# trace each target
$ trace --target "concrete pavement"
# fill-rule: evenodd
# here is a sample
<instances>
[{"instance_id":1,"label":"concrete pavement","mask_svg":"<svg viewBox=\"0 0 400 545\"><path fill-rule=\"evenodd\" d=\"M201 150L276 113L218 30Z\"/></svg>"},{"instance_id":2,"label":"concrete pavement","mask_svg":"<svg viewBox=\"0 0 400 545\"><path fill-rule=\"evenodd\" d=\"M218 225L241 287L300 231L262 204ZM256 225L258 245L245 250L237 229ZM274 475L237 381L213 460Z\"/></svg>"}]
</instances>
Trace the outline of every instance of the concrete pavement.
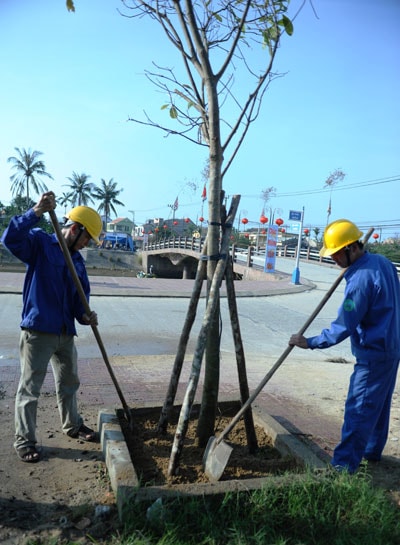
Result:
<instances>
[{"instance_id":1,"label":"concrete pavement","mask_svg":"<svg viewBox=\"0 0 400 545\"><path fill-rule=\"evenodd\" d=\"M89 270L89 277L91 285L91 295L96 296L150 297L156 298L163 297L190 297L194 284L194 280L155 278L144 278L113 276L105 276L91 275ZM262 297L287 293L295 293L304 291L314 288L314 284L306 279L302 279L299 285L292 284L291 275L285 273L265 274L265 280L241 280L234 283L236 295L240 297L251 297L255 296ZM4 272L0 270L0 293L22 293L24 278L24 273ZM221 287L221 296L226 296L225 281ZM202 291L202 296L205 297L205 282Z\"/></svg>"}]
</instances>

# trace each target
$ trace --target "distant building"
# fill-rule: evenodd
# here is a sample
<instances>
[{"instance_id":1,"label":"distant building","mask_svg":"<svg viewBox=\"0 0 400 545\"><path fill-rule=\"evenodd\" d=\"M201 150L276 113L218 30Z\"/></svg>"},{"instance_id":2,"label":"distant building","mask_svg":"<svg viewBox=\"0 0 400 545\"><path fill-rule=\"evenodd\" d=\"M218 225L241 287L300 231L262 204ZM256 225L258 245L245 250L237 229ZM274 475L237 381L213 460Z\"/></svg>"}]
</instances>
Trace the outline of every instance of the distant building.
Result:
<instances>
[{"instance_id":1,"label":"distant building","mask_svg":"<svg viewBox=\"0 0 400 545\"><path fill-rule=\"evenodd\" d=\"M131 235L134 227L134 225L133 221L128 218L118 218L114 220L113 220L107 224L106 228L107 232L122 233L126 233Z\"/></svg>"},{"instance_id":2,"label":"distant building","mask_svg":"<svg viewBox=\"0 0 400 545\"><path fill-rule=\"evenodd\" d=\"M154 235L172 237L179 237L192 236L198 230L198 226L189 218L179 218L171 219L155 218L153 219L149 219L142 225L140 227L141 236L148 235Z\"/></svg>"}]
</instances>

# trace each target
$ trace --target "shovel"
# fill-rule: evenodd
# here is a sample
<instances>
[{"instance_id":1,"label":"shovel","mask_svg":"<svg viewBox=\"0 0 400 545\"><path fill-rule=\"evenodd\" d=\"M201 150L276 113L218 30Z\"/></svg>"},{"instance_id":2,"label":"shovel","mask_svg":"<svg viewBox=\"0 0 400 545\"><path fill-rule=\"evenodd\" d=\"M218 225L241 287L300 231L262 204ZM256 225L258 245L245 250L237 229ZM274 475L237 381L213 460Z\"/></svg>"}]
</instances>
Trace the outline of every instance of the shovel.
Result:
<instances>
[{"instance_id":1,"label":"shovel","mask_svg":"<svg viewBox=\"0 0 400 545\"><path fill-rule=\"evenodd\" d=\"M264 377L253 393L247 400L218 437L212 436L208 441L203 457L203 469L207 477L212 481L218 481L221 477L229 460L233 448L223 440L232 430L249 407L260 393L264 387L291 352L294 346L288 346L270 370ZM331 287L302 327L298 333L302 335L313 321L339 285L347 269L343 269ZM364 237L363 242L365 244L375 229L371 228Z\"/></svg>"},{"instance_id":2,"label":"shovel","mask_svg":"<svg viewBox=\"0 0 400 545\"><path fill-rule=\"evenodd\" d=\"M65 260L86 313L89 316L92 312L90 308L80 280L77 273L68 248L65 239L62 234L55 212L52 209L49 213L52 225L63 253ZM121 402L131 431L134 431L134 424L132 416L132 411L128 406L120 388L112 368L99 332L96 325L91 325L92 329L100 350L109 373Z\"/></svg>"}]
</instances>

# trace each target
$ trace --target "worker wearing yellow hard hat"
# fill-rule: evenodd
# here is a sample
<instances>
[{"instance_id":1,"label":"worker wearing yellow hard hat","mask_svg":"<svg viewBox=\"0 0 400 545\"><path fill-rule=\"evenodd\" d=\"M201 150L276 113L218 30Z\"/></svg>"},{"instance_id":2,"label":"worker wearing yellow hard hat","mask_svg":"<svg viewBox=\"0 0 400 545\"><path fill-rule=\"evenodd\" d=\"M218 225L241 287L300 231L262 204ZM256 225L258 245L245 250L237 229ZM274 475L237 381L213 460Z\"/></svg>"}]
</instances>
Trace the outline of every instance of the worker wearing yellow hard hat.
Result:
<instances>
[{"instance_id":1,"label":"worker wearing yellow hard hat","mask_svg":"<svg viewBox=\"0 0 400 545\"><path fill-rule=\"evenodd\" d=\"M79 205L66 214L67 221L64 228L69 226L74 223L78 224L86 230L91 239L93 239L98 244L100 243L99 238L102 231L102 221L100 215L93 209L87 206ZM80 237L83 233L83 228L77 236L75 240L73 240L72 245L74 247L76 246Z\"/></svg>"},{"instance_id":2,"label":"worker wearing yellow hard hat","mask_svg":"<svg viewBox=\"0 0 400 545\"><path fill-rule=\"evenodd\" d=\"M340 219L330 223L326 228L323 237L323 246L319 254L324 257L329 256L341 267L345 269L344 276L346 283L344 298L335 320L318 335L307 338L298 333L291 336L289 344L300 348L325 349L335 345L350 337L351 349L356 361L350 381L345 410L341 439L334 451L331 463L333 468L338 471L348 470L351 474L357 470L363 458L368 461L376 462L380 461L389 434L390 409L400 358L400 286L396 268L386 257L378 254L369 254L361 240L362 233L355 223L346 219Z\"/></svg>"},{"instance_id":3,"label":"worker wearing yellow hard hat","mask_svg":"<svg viewBox=\"0 0 400 545\"><path fill-rule=\"evenodd\" d=\"M331 256L343 248L359 240L363 234L353 222L345 219L339 219L329 224L324 231L323 240L323 246L319 253L323 257Z\"/></svg>"},{"instance_id":4,"label":"worker wearing yellow hard hat","mask_svg":"<svg viewBox=\"0 0 400 545\"><path fill-rule=\"evenodd\" d=\"M56 207L56 196L51 190L43 193L36 204L23 214L12 218L2 237L2 241L7 248L26 265L26 276L23 291L23 301L20 328L21 375L15 399L15 449L20 460L29 463L38 463L43 453L37 444L36 429L36 418L40 392L50 360L55 379L57 400L63 433L80 440L93 441L98 437L95 431L86 426L78 410L76 395L80 386L76 348L74 338L77 333L75 323L97 326L97 314L92 311L88 316L69 270L63 252L56 235L48 233L38 227L39 219L47 212L52 212ZM85 297L89 303L90 286L84 260L80 252L92 240L98 243L102 228L101 218L95 210L86 206L76 206L67 215L67 222L61 227L62 234L71 253L71 258Z\"/></svg>"}]
</instances>

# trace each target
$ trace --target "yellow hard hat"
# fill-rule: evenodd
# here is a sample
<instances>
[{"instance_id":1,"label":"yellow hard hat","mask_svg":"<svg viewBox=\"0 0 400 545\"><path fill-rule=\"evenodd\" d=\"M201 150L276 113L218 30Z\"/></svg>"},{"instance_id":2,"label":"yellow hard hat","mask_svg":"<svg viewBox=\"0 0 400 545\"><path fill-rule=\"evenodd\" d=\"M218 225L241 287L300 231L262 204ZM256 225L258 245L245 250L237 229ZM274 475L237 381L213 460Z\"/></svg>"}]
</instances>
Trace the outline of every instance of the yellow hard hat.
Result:
<instances>
[{"instance_id":1,"label":"yellow hard hat","mask_svg":"<svg viewBox=\"0 0 400 545\"><path fill-rule=\"evenodd\" d=\"M346 219L339 219L329 224L324 231L323 240L323 246L319 252L321 257L325 257L330 256L346 246L359 240L363 234L354 223Z\"/></svg>"},{"instance_id":2,"label":"yellow hard hat","mask_svg":"<svg viewBox=\"0 0 400 545\"><path fill-rule=\"evenodd\" d=\"M102 231L102 221L100 215L93 209L89 207L80 205L72 209L66 216L70 220L79 223L84 226L93 240L98 244L100 243L99 238Z\"/></svg>"}]
</instances>

